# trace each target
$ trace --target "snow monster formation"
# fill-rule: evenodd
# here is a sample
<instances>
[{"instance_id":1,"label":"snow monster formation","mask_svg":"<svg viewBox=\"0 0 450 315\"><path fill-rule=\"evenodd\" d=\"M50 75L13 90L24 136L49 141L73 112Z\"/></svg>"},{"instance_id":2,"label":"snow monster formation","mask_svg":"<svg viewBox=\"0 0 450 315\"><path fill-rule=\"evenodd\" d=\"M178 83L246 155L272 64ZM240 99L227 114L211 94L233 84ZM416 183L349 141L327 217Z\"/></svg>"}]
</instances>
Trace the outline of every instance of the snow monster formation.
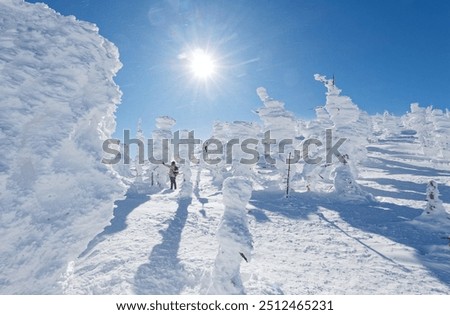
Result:
<instances>
[{"instance_id":1,"label":"snow monster formation","mask_svg":"<svg viewBox=\"0 0 450 315\"><path fill-rule=\"evenodd\" d=\"M73 16L62 16L43 4L32 4L19 0L2 0L0 4L0 80L1 84L0 91L0 238L2 242L0 249L0 294L58 294L62 292L59 283L61 276L66 270L68 263L77 258L92 238L108 225L113 213L114 201L123 197L125 188L111 166L101 162L103 157L102 144L110 138L115 129L115 111L122 94L112 79L121 67L117 47L98 34L98 28L93 24L76 20Z\"/></svg>"},{"instance_id":2,"label":"snow monster formation","mask_svg":"<svg viewBox=\"0 0 450 315\"><path fill-rule=\"evenodd\" d=\"M227 178L223 184L223 201L225 208L223 216L217 232L217 237L219 244L219 251L216 258L212 278L212 283L208 293L211 294L244 294L245 292L242 282L240 272L240 265L243 260L248 262L251 258L252 244L252 237L248 228L246 205L250 199L252 192L252 183L244 177L238 176Z\"/></svg>"},{"instance_id":3,"label":"snow monster formation","mask_svg":"<svg viewBox=\"0 0 450 315\"><path fill-rule=\"evenodd\" d=\"M440 193L438 188L438 184L433 180L430 180L427 186L426 193L426 199L427 203L426 208L425 210L426 214L435 216L446 215L446 211L441 200L439 199Z\"/></svg>"}]
</instances>

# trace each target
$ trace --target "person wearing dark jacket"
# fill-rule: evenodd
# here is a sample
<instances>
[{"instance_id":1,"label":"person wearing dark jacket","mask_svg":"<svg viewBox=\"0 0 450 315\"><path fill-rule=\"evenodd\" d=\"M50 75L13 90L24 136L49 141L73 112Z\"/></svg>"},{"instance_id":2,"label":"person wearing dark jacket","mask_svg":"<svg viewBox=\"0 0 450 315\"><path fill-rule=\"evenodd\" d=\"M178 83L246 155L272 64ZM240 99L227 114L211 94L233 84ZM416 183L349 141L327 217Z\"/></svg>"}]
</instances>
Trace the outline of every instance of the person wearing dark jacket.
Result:
<instances>
[{"instance_id":1,"label":"person wearing dark jacket","mask_svg":"<svg viewBox=\"0 0 450 315\"><path fill-rule=\"evenodd\" d=\"M178 168L176 165L175 161L172 161L171 165L166 165L163 161L163 165L169 168L169 176L171 185L170 189L177 189L176 178L176 177L178 174Z\"/></svg>"}]
</instances>

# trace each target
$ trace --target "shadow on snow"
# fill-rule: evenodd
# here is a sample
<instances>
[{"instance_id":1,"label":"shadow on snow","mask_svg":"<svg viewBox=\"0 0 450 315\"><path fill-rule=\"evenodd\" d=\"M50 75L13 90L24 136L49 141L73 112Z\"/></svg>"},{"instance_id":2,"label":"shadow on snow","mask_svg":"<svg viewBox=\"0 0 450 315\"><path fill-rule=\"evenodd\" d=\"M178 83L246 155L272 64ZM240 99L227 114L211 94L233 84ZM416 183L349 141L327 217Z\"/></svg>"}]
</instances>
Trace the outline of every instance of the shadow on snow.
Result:
<instances>
[{"instance_id":1,"label":"shadow on snow","mask_svg":"<svg viewBox=\"0 0 450 315\"><path fill-rule=\"evenodd\" d=\"M307 218L311 208L304 204L299 204L294 202L301 193L291 192L290 198L286 198L285 194L279 191L268 191L262 190L260 191L253 191L250 204L258 209L250 210L249 214L253 215L258 222L269 222L270 220L265 213L266 211L278 213L292 219L305 219Z\"/></svg>"},{"instance_id":2,"label":"shadow on snow","mask_svg":"<svg viewBox=\"0 0 450 315\"><path fill-rule=\"evenodd\" d=\"M442 238L442 232L434 230L428 230L421 228L414 224L411 224L415 218L422 214L423 210L395 204L383 202L374 202L366 205L350 205L342 203L329 204L324 206L331 210L337 211L342 219L354 227L363 231L380 235L389 239L397 243L403 244L416 250L416 258L433 274L450 288L450 268L449 261L450 255L447 251L442 257L442 253L438 254L431 252L435 246L440 246L444 249L448 242Z\"/></svg>"},{"instance_id":3,"label":"shadow on snow","mask_svg":"<svg viewBox=\"0 0 450 315\"><path fill-rule=\"evenodd\" d=\"M265 213L270 212L278 214L294 220L307 220L312 215L316 215L332 227L340 231L347 237L356 241L374 253L405 271L410 271L407 268L368 244L354 236L350 232L346 231L336 223L326 218L322 212L322 208L337 212L342 220L359 230L385 237L397 243L403 244L416 250L416 258L436 277L450 288L450 276L449 253L437 254L429 252L436 246L445 246L449 242L443 239L442 235L437 231L423 229L414 224L411 224L412 220L421 214L424 210L386 202L368 202L360 204L342 201L338 201L335 194L318 194L309 192L299 193L292 193L288 199L280 192L271 192L263 191L254 192L250 203L257 208L249 212L256 212L255 218L262 223L270 222Z\"/></svg>"},{"instance_id":4,"label":"shadow on snow","mask_svg":"<svg viewBox=\"0 0 450 315\"><path fill-rule=\"evenodd\" d=\"M195 183L195 188L194 186L193 192L198 201L200 202L202 206L202 210L200 210L203 216L206 216L206 213L204 209L204 205L209 202L209 199L207 198L201 197L200 192L200 179L201 171L198 171L197 176Z\"/></svg>"},{"instance_id":5,"label":"shadow on snow","mask_svg":"<svg viewBox=\"0 0 450 315\"><path fill-rule=\"evenodd\" d=\"M391 174L404 174L422 176L427 176L432 178L436 176L450 176L450 171L446 170L438 169L430 167L421 166L413 165L403 162L391 160L386 159L378 157L372 157L372 159L377 160L384 165L380 168L385 170Z\"/></svg>"},{"instance_id":6,"label":"shadow on snow","mask_svg":"<svg viewBox=\"0 0 450 315\"><path fill-rule=\"evenodd\" d=\"M126 221L129 214L135 209L142 204L150 200L150 197L147 195L143 195L133 194L127 193L125 199L116 201L113 213L113 217L110 222L110 225L106 226L102 232L98 234L88 243L87 247L79 256L79 258L83 257L89 253L94 247L105 239L108 235L116 233L125 230L127 226Z\"/></svg>"},{"instance_id":7,"label":"shadow on snow","mask_svg":"<svg viewBox=\"0 0 450 315\"><path fill-rule=\"evenodd\" d=\"M387 186L395 188L395 191L389 190L384 190L379 188L369 187L364 187L364 190L370 193L375 196L380 197L387 197L399 199L415 200L420 201L425 201L425 196L426 184L420 184L409 182L388 178L375 178L373 179L367 179L367 181L371 181L383 186Z\"/></svg>"},{"instance_id":8,"label":"shadow on snow","mask_svg":"<svg viewBox=\"0 0 450 315\"><path fill-rule=\"evenodd\" d=\"M175 215L169 222L167 229L160 232L162 235L162 241L159 245L154 246L149 256L149 262L139 266L135 276L134 289L136 294L151 295L168 295L179 294L183 288L186 281L183 267L177 257L181 239L182 232L187 220L188 214L188 207L192 202L192 198L180 198Z\"/></svg>"}]
</instances>

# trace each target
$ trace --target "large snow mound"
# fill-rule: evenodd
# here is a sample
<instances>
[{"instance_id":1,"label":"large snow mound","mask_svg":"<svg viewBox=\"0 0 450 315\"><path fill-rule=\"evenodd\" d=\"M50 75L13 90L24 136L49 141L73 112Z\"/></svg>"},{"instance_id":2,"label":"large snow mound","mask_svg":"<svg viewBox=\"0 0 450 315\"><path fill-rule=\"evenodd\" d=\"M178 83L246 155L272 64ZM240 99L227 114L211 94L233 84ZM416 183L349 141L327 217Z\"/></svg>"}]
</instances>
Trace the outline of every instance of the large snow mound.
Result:
<instances>
[{"instance_id":1,"label":"large snow mound","mask_svg":"<svg viewBox=\"0 0 450 315\"><path fill-rule=\"evenodd\" d=\"M31 4L18 0L1 0L0 8L0 126L0 294L55 294L61 292L58 283L69 262L82 252L86 245L111 219L114 200L122 196L124 187L107 166L101 164L103 141L110 137L115 128L114 112L122 94L112 79L121 67L116 47L99 35L95 25L77 20L73 17L62 16L43 4Z\"/></svg>"}]
</instances>

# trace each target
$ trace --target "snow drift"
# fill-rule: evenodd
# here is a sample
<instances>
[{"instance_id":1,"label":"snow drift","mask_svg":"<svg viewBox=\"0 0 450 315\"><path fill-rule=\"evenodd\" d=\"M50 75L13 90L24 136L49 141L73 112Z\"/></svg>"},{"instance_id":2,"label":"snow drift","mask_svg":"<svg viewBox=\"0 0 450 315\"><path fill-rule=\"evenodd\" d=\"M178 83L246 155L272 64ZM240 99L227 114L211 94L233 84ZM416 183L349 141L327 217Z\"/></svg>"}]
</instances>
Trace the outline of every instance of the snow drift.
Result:
<instances>
[{"instance_id":1,"label":"snow drift","mask_svg":"<svg viewBox=\"0 0 450 315\"><path fill-rule=\"evenodd\" d=\"M114 200L122 196L124 188L109 168L101 163L103 140L110 137L115 127L114 112L122 94L112 79L121 66L116 47L99 35L95 25L77 20L73 17L62 16L43 4L31 4L18 0L2 0L0 4L0 101L1 105L0 120L0 240L0 294L56 294L61 292L58 283L69 262L82 252L86 245L111 219Z\"/></svg>"}]
</instances>

